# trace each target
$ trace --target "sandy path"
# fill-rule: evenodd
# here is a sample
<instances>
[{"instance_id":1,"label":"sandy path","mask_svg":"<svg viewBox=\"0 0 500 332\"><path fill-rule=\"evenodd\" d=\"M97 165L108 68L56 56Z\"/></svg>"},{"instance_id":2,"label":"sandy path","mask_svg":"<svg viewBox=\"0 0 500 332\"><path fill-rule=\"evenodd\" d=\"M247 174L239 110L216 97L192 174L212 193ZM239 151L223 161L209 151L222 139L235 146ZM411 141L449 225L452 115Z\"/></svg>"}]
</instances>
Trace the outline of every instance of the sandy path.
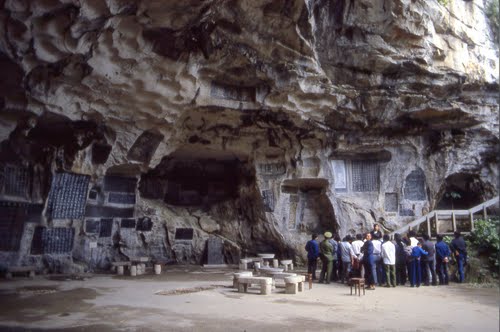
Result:
<instances>
[{"instance_id":1,"label":"sandy path","mask_svg":"<svg viewBox=\"0 0 500 332\"><path fill-rule=\"evenodd\" d=\"M241 294L229 287L231 278L230 273L204 273L175 270L159 276L145 276L134 279L99 275L84 281L51 281L41 277L0 283L0 330L18 331L47 329L52 330L60 329L75 331L214 331L218 330L235 331L329 331L336 330L359 331L499 331L499 289L476 289L466 285L452 285L445 287L419 287L378 288L361 297L349 295L349 287L338 284L324 285L314 284L312 289L296 295L286 295L283 288L277 288L276 293L269 296L258 295L256 290L251 294ZM172 295L154 295L159 291L190 290L195 292ZM208 290L201 290L197 287L209 287L218 286Z\"/></svg>"}]
</instances>

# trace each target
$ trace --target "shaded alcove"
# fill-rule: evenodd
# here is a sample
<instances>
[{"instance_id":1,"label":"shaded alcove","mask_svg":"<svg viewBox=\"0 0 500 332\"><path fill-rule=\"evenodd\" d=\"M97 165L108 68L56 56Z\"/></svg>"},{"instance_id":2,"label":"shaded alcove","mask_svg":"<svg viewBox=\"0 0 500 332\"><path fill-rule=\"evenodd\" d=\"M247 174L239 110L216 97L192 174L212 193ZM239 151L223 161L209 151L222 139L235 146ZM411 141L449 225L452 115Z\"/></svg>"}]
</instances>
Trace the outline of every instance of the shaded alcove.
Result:
<instances>
[{"instance_id":1,"label":"shaded alcove","mask_svg":"<svg viewBox=\"0 0 500 332\"><path fill-rule=\"evenodd\" d=\"M440 199L437 205L437 209L468 209L481 203L484 199L482 196L485 191L484 185L477 175L462 173L456 173L447 177L440 193Z\"/></svg>"},{"instance_id":2,"label":"shaded alcove","mask_svg":"<svg viewBox=\"0 0 500 332\"><path fill-rule=\"evenodd\" d=\"M327 230L336 234L338 230L338 223L336 220L334 210L331 203L326 194L326 189L329 183L327 179L317 178L300 178L296 179L288 179L283 181L281 188L282 193L290 195L290 214L288 218L288 229L293 230L310 233L322 233Z\"/></svg>"},{"instance_id":3,"label":"shaded alcove","mask_svg":"<svg viewBox=\"0 0 500 332\"><path fill-rule=\"evenodd\" d=\"M208 207L215 203L238 198L238 189L242 179L255 176L250 174L244 174L242 161L233 154L221 151L192 151L188 149L181 149L164 158L156 168L142 175L139 189L142 197L150 199L163 199L165 203L176 206Z\"/></svg>"}]
</instances>

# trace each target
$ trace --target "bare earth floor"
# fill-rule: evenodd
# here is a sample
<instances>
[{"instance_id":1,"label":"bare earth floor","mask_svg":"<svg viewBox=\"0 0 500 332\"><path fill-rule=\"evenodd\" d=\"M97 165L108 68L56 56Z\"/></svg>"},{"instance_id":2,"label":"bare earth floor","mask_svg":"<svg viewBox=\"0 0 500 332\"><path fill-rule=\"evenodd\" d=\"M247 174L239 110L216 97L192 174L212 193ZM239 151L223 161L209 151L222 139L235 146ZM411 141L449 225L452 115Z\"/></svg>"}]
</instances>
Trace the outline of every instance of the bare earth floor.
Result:
<instances>
[{"instance_id":1,"label":"bare earth floor","mask_svg":"<svg viewBox=\"0 0 500 332\"><path fill-rule=\"evenodd\" d=\"M107 275L95 275L84 280L51 280L43 276L37 276L34 280L21 278L10 281L0 280L0 331L247 331L410 331L499 331L499 288L476 288L466 285L453 284L446 287L419 287L378 288L374 291L367 291L365 296L351 296L349 287L339 284L313 284L313 288L297 295L284 294L284 288L278 287L272 295L267 296L259 295L257 289L250 289L254 293L242 294L231 288L232 270L203 271L196 267L171 267L161 275L149 275L132 278Z\"/></svg>"}]
</instances>

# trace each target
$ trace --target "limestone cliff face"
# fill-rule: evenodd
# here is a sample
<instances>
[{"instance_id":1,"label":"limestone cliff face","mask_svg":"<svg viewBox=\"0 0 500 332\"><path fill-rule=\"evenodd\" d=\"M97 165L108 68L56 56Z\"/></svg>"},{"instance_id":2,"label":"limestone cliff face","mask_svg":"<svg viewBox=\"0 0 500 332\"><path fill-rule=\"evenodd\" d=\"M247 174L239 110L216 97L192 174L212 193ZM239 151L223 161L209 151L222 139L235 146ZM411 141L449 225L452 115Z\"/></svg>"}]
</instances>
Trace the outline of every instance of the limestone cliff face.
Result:
<instances>
[{"instance_id":1,"label":"limestone cliff face","mask_svg":"<svg viewBox=\"0 0 500 332\"><path fill-rule=\"evenodd\" d=\"M306 0L250 1L6 0L0 2L0 73L0 160L2 173L0 192L4 236L0 245L0 257L9 264L35 264L53 271L89 270L108 267L111 261L140 256L171 262L237 262L239 257L265 251L299 259L304 256L303 246L311 233L330 230L342 236L369 230L374 222L380 222L388 232L437 207L448 205L444 192L459 191L464 209L498 194L498 51L484 13L486 2L455 0L445 7L433 0ZM206 248L208 238L223 240L222 249Z\"/></svg>"}]
</instances>

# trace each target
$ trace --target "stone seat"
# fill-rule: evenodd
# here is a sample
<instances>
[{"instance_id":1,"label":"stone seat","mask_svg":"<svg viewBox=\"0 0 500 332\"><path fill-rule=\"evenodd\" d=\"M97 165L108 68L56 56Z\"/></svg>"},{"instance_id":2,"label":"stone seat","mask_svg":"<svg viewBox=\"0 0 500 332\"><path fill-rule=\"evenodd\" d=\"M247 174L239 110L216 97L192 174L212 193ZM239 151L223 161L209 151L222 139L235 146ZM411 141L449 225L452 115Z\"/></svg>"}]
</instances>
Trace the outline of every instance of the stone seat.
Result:
<instances>
[{"instance_id":1,"label":"stone seat","mask_svg":"<svg viewBox=\"0 0 500 332\"><path fill-rule=\"evenodd\" d=\"M298 292L302 292L304 289L305 276L301 275L296 275L298 276L292 276L286 277L284 278L285 284L285 293L288 294L297 294Z\"/></svg>"},{"instance_id":2,"label":"stone seat","mask_svg":"<svg viewBox=\"0 0 500 332\"><path fill-rule=\"evenodd\" d=\"M271 294L272 288L272 278L266 277L240 277L238 280L238 291L241 293L246 293L248 289L248 286L253 284L261 286L260 287L260 294L264 295L268 295Z\"/></svg>"},{"instance_id":3,"label":"stone seat","mask_svg":"<svg viewBox=\"0 0 500 332\"><path fill-rule=\"evenodd\" d=\"M35 276L35 267L33 266L11 266L7 268L6 277L7 279L11 279L14 273L15 274L24 274L32 278Z\"/></svg>"},{"instance_id":4,"label":"stone seat","mask_svg":"<svg viewBox=\"0 0 500 332\"><path fill-rule=\"evenodd\" d=\"M124 271L125 267L131 268L129 267L133 264L129 261L117 261L111 263L113 269L115 269L117 274L120 275L124 275Z\"/></svg>"},{"instance_id":5,"label":"stone seat","mask_svg":"<svg viewBox=\"0 0 500 332\"><path fill-rule=\"evenodd\" d=\"M253 275L252 271L244 271L242 272L237 272L233 273L233 288L238 288L238 282L239 278L244 277L252 277Z\"/></svg>"},{"instance_id":6,"label":"stone seat","mask_svg":"<svg viewBox=\"0 0 500 332\"><path fill-rule=\"evenodd\" d=\"M280 264L284 266L284 271L288 271L288 269L293 270L294 266L293 268L293 261L291 260L281 260Z\"/></svg>"},{"instance_id":7,"label":"stone seat","mask_svg":"<svg viewBox=\"0 0 500 332\"><path fill-rule=\"evenodd\" d=\"M247 257L249 258L244 258L240 259L239 269L242 270L248 270L248 264L251 263L256 263L254 262L260 263L262 262L262 258L260 257Z\"/></svg>"}]
</instances>

